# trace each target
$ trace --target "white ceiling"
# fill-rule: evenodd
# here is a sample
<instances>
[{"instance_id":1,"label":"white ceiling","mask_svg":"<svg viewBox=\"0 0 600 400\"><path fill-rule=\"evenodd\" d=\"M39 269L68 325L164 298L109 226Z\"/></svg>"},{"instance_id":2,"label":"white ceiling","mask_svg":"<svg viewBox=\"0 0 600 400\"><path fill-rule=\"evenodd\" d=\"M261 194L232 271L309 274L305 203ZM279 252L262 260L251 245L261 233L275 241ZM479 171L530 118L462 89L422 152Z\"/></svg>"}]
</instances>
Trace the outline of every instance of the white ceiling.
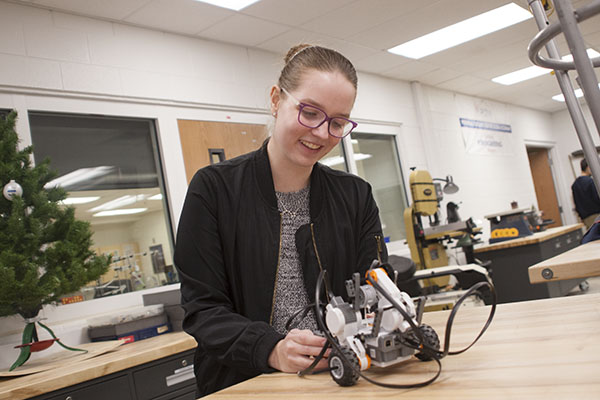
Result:
<instances>
[{"instance_id":1,"label":"white ceiling","mask_svg":"<svg viewBox=\"0 0 600 400\"><path fill-rule=\"evenodd\" d=\"M16 2L153 29L242 45L282 54L301 41L333 47L351 59L358 70L407 81L416 80L431 86L550 112L564 109L565 105L550 99L560 92L555 76L547 75L510 86L505 86L491 82L491 78L531 65L526 52L528 44L538 31L532 19L472 41L418 60L414 60L388 53L386 49L435 30L505 4L511 0L262 0L238 12L190 0L18 0ZM586 45L600 52L600 15L579 24ZM562 35L555 39L562 56L570 52ZM573 0L574 8L587 4L592 0ZM527 0L513 0L518 4L527 9ZM555 14L550 16L551 21L557 20Z\"/></svg>"}]
</instances>

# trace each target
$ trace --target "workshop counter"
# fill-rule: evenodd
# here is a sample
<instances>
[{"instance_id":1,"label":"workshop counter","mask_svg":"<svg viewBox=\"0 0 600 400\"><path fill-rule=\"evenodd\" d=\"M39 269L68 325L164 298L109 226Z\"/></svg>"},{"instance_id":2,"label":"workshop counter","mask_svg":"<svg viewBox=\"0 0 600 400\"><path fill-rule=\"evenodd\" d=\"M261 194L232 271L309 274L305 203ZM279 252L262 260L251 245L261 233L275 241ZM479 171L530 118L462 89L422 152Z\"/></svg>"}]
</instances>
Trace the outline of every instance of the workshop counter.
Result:
<instances>
[{"instance_id":1,"label":"workshop counter","mask_svg":"<svg viewBox=\"0 0 600 400\"><path fill-rule=\"evenodd\" d=\"M533 265L562 253L578 246L583 236L583 224L575 224L566 226L556 227L521 238L476 247L474 251L474 257L482 261L492 261L488 268L493 282L496 288L499 303L537 299L562 296L566 294L581 283L584 279L575 279L537 284L531 284L529 280L528 268Z\"/></svg>"},{"instance_id":2,"label":"workshop counter","mask_svg":"<svg viewBox=\"0 0 600 400\"><path fill-rule=\"evenodd\" d=\"M474 346L464 353L442 359L442 374L433 384L417 389L390 389L373 385L361 378L353 387L339 387L327 372L302 378L292 374L275 373L262 375L208 396L206 400L289 399L367 399L396 398L405 400L454 399L494 400L519 399L537 400L600 399L600 339L600 294L580 295L498 305L495 318L488 330ZM404 384L421 382L434 375L437 367L435 362L423 362L413 359L387 368L373 368L365 372L369 377L387 383ZM490 306L460 308L452 329L451 350L458 350L469 344L479 332L489 313ZM424 313L424 322L434 327L443 341L446 321L450 311Z\"/></svg>"},{"instance_id":3,"label":"workshop counter","mask_svg":"<svg viewBox=\"0 0 600 400\"><path fill-rule=\"evenodd\" d=\"M69 387L146 364L188 351L196 349L196 342L194 338L183 332L174 332L131 343L125 344L113 351L89 359L67 364L60 368L14 378L0 378L0 400L19 400L41 395L61 389ZM114 399L120 398L116 393L109 398ZM195 381L191 383L195 386Z\"/></svg>"}]
</instances>

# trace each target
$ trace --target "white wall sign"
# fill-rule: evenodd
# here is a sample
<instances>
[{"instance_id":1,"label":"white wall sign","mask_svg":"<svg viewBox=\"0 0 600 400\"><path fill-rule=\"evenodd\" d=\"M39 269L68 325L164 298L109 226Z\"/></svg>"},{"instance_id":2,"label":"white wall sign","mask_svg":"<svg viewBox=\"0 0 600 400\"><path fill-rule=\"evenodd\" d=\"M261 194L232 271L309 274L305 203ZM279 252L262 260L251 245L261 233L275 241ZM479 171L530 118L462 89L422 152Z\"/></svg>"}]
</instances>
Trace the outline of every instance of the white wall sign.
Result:
<instances>
[{"instance_id":1,"label":"white wall sign","mask_svg":"<svg viewBox=\"0 0 600 400\"><path fill-rule=\"evenodd\" d=\"M511 125L505 124L475 120L464 118L459 118L462 132L463 142L467 153L475 154L513 155L512 134Z\"/></svg>"}]
</instances>

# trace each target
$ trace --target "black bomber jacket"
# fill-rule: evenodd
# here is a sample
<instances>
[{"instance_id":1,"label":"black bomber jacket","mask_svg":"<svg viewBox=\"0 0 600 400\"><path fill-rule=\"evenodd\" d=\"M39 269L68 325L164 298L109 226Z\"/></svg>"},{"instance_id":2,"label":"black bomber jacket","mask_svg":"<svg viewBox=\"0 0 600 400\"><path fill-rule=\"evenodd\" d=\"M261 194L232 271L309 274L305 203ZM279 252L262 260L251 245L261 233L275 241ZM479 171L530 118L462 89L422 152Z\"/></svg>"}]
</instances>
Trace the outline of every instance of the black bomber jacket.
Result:
<instances>
[{"instance_id":1,"label":"black bomber jacket","mask_svg":"<svg viewBox=\"0 0 600 400\"><path fill-rule=\"evenodd\" d=\"M281 217L278 208L265 141L260 150L198 170L190 183L179 223L174 257L181 284L182 304L185 310L183 329L195 338L198 344L195 356L194 367L200 397L266 372L273 372L266 362L276 343L284 337L271 327L276 279L281 241ZM357 176L335 170L318 163L313 168L310 179L310 223L300 227L296 234L296 244L303 271L305 286L310 300L314 299L315 287L321 268L326 269L332 293L346 298L345 281L358 271L363 275L375 258L386 262L387 256L378 211L369 184Z\"/></svg>"}]
</instances>

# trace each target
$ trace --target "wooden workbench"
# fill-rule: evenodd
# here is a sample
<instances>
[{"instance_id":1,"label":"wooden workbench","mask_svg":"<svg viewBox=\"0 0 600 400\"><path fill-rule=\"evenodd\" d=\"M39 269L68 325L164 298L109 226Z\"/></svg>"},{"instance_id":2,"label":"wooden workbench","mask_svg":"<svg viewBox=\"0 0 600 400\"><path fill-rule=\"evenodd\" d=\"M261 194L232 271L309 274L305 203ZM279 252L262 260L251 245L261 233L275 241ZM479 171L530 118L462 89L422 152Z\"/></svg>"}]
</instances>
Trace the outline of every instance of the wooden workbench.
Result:
<instances>
[{"instance_id":1,"label":"wooden workbench","mask_svg":"<svg viewBox=\"0 0 600 400\"><path fill-rule=\"evenodd\" d=\"M516 247L539 243L549 240L574 231L581 231L584 225L579 223L578 224L549 228L544 231L534 233L531 235L520 238L508 240L492 244L480 246L475 249L473 253L480 253Z\"/></svg>"},{"instance_id":2,"label":"wooden workbench","mask_svg":"<svg viewBox=\"0 0 600 400\"><path fill-rule=\"evenodd\" d=\"M528 267L548 259L578 246L583 235L583 224L576 224L566 226L556 227L521 238L475 247L474 256L483 261L492 261L488 268L497 292L499 303L538 299L552 297L563 296L579 285L584 279L574 279L557 282L549 282L542 284L531 284L529 280Z\"/></svg>"},{"instance_id":3,"label":"wooden workbench","mask_svg":"<svg viewBox=\"0 0 600 400\"><path fill-rule=\"evenodd\" d=\"M0 379L0 400L18 400L40 395L75 385L157 360L195 348L197 343L194 338L183 332L176 332L157 336L147 339L123 345L116 350L93 358L74 363L55 369L21 377Z\"/></svg>"},{"instance_id":4,"label":"wooden workbench","mask_svg":"<svg viewBox=\"0 0 600 400\"><path fill-rule=\"evenodd\" d=\"M205 398L234 400L249 399L382 399L423 400L434 399L487 400L526 399L531 400L600 399L600 294L581 295L513 303L500 304L490 327L477 344L463 354L447 357L442 360L443 370L437 381L423 388L398 390L375 386L362 379L353 387L339 387L327 373L300 378L292 374L266 374L223 390ZM367 372L370 377L390 383L415 383L431 376L437 370L434 362L425 363L414 359L386 369L373 368ZM461 348L472 340L486 319L490 307L462 307L452 330L451 349ZM433 326L442 338L445 324L449 311L425 313L423 321Z\"/></svg>"},{"instance_id":5,"label":"wooden workbench","mask_svg":"<svg viewBox=\"0 0 600 400\"><path fill-rule=\"evenodd\" d=\"M559 281L577 278L586 278L596 276L600 276L600 241L594 241L579 246L575 248L539 263L529 267L529 278L531 283L543 283L553 281Z\"/></svg>"}]
</instances>

